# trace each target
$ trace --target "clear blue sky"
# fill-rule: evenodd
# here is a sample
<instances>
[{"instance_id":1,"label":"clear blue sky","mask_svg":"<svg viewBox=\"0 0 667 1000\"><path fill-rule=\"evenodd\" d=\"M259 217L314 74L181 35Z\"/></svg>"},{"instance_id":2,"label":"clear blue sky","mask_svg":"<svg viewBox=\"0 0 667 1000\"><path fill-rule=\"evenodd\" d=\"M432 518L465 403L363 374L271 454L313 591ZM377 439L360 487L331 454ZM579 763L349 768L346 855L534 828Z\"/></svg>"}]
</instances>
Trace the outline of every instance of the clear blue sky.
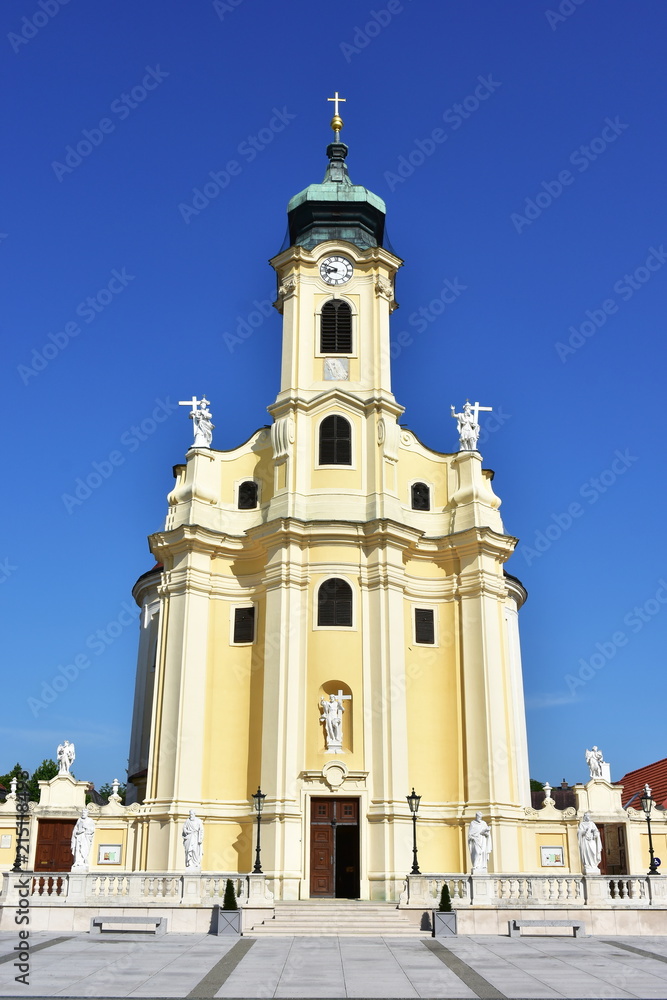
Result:
<instances>
[{"instance_id":1,"label":"clear blue sky","mask_svg":"<svg viewBox=\"0 0 667 1000\"><path fill-rule=\"evenodd\" d=\"M331 93L341 92L351 177L387 200L389 239L406 264L399 275L393 337L404 335L394 363L394 390L410 427L432 448L450 452L457 444L448 406L477 399L501 415L502 426L483 436L484 463L493 470L507 530L522 540L508 567L529 589L522 630L532 776L553 782L585 779L584 747L600 744L615 776L666 755L663 697L667 607L664 513L664 347L667 281L664 132L666 7L658 3L584 2L558 5L525 0L508 4L473 0L279 5L262 0L94 4L17 0L2 11L5 88L5 204L0 221L3 289L5 509L0 590L5 617L2 771L18 760L31 769L68 737L77 744L77 775L99 783L125 775L137 640L130 587L152 564L145 537L163 525L172 465L182 461L192 435L186 411L159 405L206 392L213 403L216 447L235 447L263 423L278 388L281 318L270 309L249 338L232 341L252 313L274 297L275 278L266 261L283 245L288 198L324 174ZM43 708L30 705L78 655L90 663ZM66 499L96 469L100 483L81 504ZM461 292L443 311L439 297L447 279ZM192 214L195 188L215 194Z\"/></svg>"}]
</instances>

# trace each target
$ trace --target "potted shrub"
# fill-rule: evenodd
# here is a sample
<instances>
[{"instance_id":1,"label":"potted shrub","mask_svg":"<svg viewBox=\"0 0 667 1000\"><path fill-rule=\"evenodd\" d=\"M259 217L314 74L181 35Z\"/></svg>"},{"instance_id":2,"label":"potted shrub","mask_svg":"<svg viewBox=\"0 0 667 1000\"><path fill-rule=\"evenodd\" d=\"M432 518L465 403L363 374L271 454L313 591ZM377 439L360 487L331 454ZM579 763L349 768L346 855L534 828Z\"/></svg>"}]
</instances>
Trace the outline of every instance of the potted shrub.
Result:
<instances>
[{"instance_id":1,"label":"potted shrub","mask_svg":"<svg viewBox=\"0 0 667 1000\"><path fill-rule=\"evenodd\" d=\"M212 932L217 935L228 934L241 934L241 911L239 910L233 884L231 879L227 879L225 889L222 906L214 905Z\"/></svg>"},{"instance_id":2,"label":"potted shrub","mask_svg":"<svg viewBox=\"0 0 667 1000\"><path fill-rule=\"evenodd\" d=\"M445 881L442 887L438 910L434 912L434 937L440 937L455 936L457 933L457 915L452 906L448 883Z\"/></svg>"}]
</instances>

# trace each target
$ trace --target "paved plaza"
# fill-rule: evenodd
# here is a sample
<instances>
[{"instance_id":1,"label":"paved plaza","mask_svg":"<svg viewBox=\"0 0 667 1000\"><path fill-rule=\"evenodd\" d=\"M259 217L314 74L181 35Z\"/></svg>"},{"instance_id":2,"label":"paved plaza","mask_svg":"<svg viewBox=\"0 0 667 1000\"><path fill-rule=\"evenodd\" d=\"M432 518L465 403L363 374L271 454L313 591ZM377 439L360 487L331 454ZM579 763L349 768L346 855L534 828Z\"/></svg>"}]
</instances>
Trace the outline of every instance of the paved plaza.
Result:
<instances>
[{"instance_id":1,"label":"paved plaza","mask_svg":"<svg viewBox=\"0 0 667 1000\"><path fill-rule=\"evenodd\" d=\"M15 982L14 955L15 935L0 933L0 996L244 998L358 997L509 998L667 998L667 937L585 938L531 936L518 939L485 936L450 938L445 945L430 938L313 937L231 938L175 934L143 940L93 937L86 934L61 935L45 932L32 934L29 985Z\"/></svg>"}]
</instances>

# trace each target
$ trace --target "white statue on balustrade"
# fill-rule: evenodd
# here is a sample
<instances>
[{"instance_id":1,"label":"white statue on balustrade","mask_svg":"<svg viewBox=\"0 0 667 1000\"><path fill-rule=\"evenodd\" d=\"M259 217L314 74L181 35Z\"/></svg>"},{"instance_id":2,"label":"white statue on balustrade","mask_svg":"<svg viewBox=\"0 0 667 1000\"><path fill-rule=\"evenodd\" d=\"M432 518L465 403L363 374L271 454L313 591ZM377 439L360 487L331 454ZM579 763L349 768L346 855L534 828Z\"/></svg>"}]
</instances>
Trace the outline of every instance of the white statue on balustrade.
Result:
<instances>
[{"instance_id":1,"label":"white statue on balustrade","mask_svg":"<svg viewBox=\"0 0 667 1000\"><path fill-rule=\"evenodd\" d=\"M584 875L600 875L599 865L602 853L602 846L600 834L596 825L592 820L589 812L585 812L578 826L577 835L582 867Z\"/></svg>"},{"instance_id":2,"label":"white statue on balustrade","mask_svg":"<svg viewBox=\"0 0 667 1000\"><path fill-rule=\"evenodd\" d=\"M71 850L73 858L72 872L87 872L90 852L95 832L95 824L88 814L88 809L84 807L81 815L74 827L71 838Z\"/></svg>"},{"instance_id":3,"label":"white statue on balustrade","mask_svg":"<svg viewBox=\"0 0 667 1000\"><path fill-rule=\"evenodd\" d=\"M68 740L64 740L64 742L57 747L57 760L59 768L59 774L69 774L70 770L75 758L75 745Z\"/></svg>"},{"instance_id":4,"label":"white statue on balustrade","mask_svg":"<svg viewBox=\"0 0 667 1000\"><path fill-rule=\"evenodd\" d=\"M193 421L194 425L194 437L193 448L210 448L212 443L212 433L215 425L212 422L212 414L209 408L209 402L204 395L200 401L194 395L191 400L179 401L179 405L187 405L192 407L189 416Z\"/></svg>"},{"instance_id":5,"label":"white statue on balustrade","mask_svg":"<svg viewBox=\"0 0 667 1000\"><path fill-rule=\"evenodd\" d=\"M594 745L591 750L586 749L585 754L586 762L589 768L591 778L603 778L603 770L604 760L602 751L598 747Z\"/></svg>"},{"instance_id":6,"label":"white statue on balustrade","mask_svg":"<svg viewBox=\"0 0 667 1000\"><path fill-rule=\"evenodd\" d=\"M345 695L340 688L337 694L330 694L328 700L322 698L320 702L321 710L320 721L325 723L325 741L326 751L332 753L342 753L343 726L343 715L344 711L343 700L351 700L351 695Z\"/></svg>"},{"instance_id":7,"label":"white statue on balustrade","mask_svg":"<svg viewBox=\"0 0 667 1000\"><path fill-rule=\"evenodd\" d=\"M201 870L203 849L203 842L204 830L202 821L197 817L194 810L190 810L188 819L184 822L182 830L182 835L185 854L185 865L186 869Z\"/></svg>"},{"instance_id":8,"label":"white statue on balustrade","mask_svg":"<svg viewBox=\"0 0 667 1000\"><path fill-rule=\"evenodd\" d=\"M461 413L455 413L455 407L451 405L451 416L457 420L457 428L459 436L459 445L461 451L476 451L480 432L479 417L479 411L491 411L493 407L482 407L477 401L473 406L467 399Z\"/></svg>"},{"instance_id":9,"label":"white statue on balustrade","mask_svg":"<svg viewBox=\"0 0 667 1000\"><path fill-rule=\"evenodd\" d=\"M488 861L492 848L492 838L490 826L483 820L481 812L477 812L474 819L470 822L468 833L468 846L472 864L472 874L486 874L488 869Z\"/></svg>"}]
</instances>

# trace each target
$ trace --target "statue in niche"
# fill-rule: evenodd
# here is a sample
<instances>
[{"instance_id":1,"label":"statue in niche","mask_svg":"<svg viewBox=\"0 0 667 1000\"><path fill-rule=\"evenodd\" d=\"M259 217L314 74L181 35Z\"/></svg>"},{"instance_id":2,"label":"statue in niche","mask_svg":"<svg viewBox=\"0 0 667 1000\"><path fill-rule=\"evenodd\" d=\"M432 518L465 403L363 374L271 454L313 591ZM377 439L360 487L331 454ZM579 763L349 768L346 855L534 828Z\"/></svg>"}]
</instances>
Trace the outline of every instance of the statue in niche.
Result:
<instances>
[{"instance_id":1,"label":"statue in niche","mask_svg":"<svg viewBox=\"0 0 667 1000\"><path fill-rule=\"evenodd\" d=\"M65 741L57 747L57 760L59 768L59 774L69 774L71 766L75 758L75 748L74 744L67 740L63 740Z\"/></svg>"},{"instance_id":2,"label":"statue in niche","mask_svg":"<svg viewBox=\"0 0 667 1000\"><path fill-rule=\"evenodd\" d=\"M602 846L600 834L596 825L592 820L589 812L585 812L577 830L577 836L583 872L587 875L600 875L599 867L602 851Z\"/></svg>"},{"instance_id":3,"label":"statue in niche","mask_svg":"<svg viewBox=\"0 0 667 1000\"><path fill-rule=\"evenodd\" d=\"M186 869L201 870L203 847L203 839L204 831L202 822L196 815L195 810L190 810L188 819L184 822L182 830L182 835L185 854L185 865Z\"/></svg>"},{"instance_id":4,"label":"statue in niche","mask_svg":"<svg viewBox=\"0 0 667 1000\"><path fill-rule=\"evenodd\" d=\"M593 746L591 750L586 749L585 754L586 762L589 768L591 778L603 778L602 767L604 762L603 753L597 746Z\"/></svg>"},{"instance_id":5,"label":"statue in niche","mask_svg":"<svg viewBox=\"0 0 667 1000\"><path fill-rule=\"evenodd\" d=\"M490 826L483 820L481 812L477 812L474 819L470 822L468 833L468 846L472 864L472 874L487 874L489 856L492 850L492 838Z\"/></svg>"},{"instance_id":6,"label":"statue in niche","mask_svg":"<svg viewBox=\"0 0 667 1000\"><path fill-rule=\"evenodd\" d=\"M325 723L326 751L331 752L342 753L342 718L344 710L343 701L351 699L351 695L344 695L341 689L337 694L330 694L328 700L323 698L320 702L321 710L320 721Z\"/></svg>"},{"instance_id":7,"label":"statue in niche","mask_svg":"<svg viewBox=\"0 0 667 1000\"><path fill-rule=\"evenodd\" d=\"M87 871L89 857L95 830L95 823L88 815L88 810L84 806L81 816L77 821L72 832L71 841L71 850L73 857L72 871L83 870Z\"/></svg>"}]
</instances>

